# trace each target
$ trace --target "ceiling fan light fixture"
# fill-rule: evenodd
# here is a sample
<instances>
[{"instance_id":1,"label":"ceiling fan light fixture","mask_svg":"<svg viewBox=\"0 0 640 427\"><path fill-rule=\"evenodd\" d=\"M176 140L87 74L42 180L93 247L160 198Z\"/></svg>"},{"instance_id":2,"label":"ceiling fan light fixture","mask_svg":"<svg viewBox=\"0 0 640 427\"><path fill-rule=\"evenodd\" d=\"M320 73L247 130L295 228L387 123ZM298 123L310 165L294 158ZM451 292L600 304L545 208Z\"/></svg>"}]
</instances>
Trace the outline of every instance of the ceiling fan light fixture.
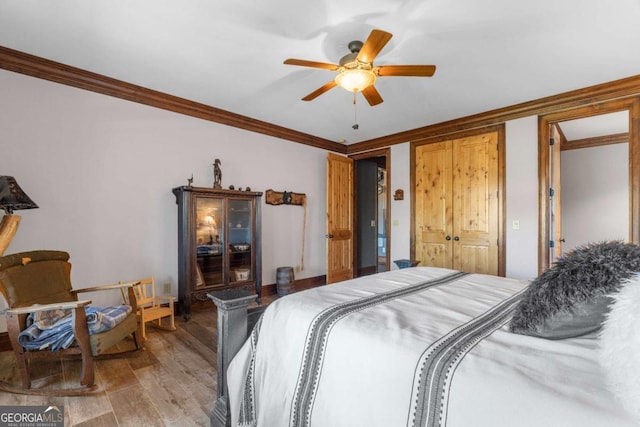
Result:
<instances>
[{"instance_id":1,"label":"ceiling fan light fixture","mask_svg":"<svg viewBox=\"0 0 640 427\"><path fill-rule=\"evenodd\" d=\"M371 69L357 68L346 68L337 74L334 80L337 85L350 92L360 92L375 83L376 79L376 74Z\"/></svg>"}]
</instances>

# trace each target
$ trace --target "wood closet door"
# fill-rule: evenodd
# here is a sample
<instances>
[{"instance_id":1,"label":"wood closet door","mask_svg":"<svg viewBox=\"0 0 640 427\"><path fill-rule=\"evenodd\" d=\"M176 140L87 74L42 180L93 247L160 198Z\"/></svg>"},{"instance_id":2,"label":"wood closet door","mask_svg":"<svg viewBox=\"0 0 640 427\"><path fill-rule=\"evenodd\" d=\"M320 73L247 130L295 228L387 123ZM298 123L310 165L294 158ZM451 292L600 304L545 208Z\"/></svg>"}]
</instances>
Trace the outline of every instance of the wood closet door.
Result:
<instances>
[{"instance_id":1,"label":"wood closet door","mask_svg":"<svg viewBox=\"0 0 640 427\"><path fill-rule=\"evenodd\" d=\"M415 169L415 259L421 260L421 266L435 266L449 268L453 268L452 209L452 146L451 141L416 146L415 151L416 164Z\"/></svg>"},{"instance_id":2,"label":"wood closet door","mask_svg":"<svg viewBox=\"0 0 640 427\"><path fill-rule=\"evenodd\" d=\"M415 258L421 261L420 265L450 268L472 273L483 273L497 275L499 271L498 244L499 215L498 210L498 139L496 132L418 146L415 149L415 204L414 208Z\"/></svg>"},{"instance_id":3,"label":"wood closet door","mask_svg":"<svg viewBox=\"0 0 640 427\"><path fill-rule=\"evenodd\" d=\"M470 272L497 275L499 263L498 256L498 227L499 223L498 204L498 147L497 132L453 140L453 192L454 196L453 223L454 248L453 269Z\"/></svg>"}]
</instances>

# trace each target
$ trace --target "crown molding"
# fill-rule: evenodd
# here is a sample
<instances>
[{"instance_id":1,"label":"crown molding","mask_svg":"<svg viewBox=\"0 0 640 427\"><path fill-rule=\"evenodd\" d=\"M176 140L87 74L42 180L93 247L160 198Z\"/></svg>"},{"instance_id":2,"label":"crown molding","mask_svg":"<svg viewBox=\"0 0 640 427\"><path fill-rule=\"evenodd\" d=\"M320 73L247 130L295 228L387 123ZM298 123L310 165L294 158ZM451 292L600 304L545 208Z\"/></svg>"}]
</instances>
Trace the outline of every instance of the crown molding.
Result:
<instances>
[{"instance_id":1,"label":"crown molding","mask_svg":"<svg viewBox=\"0 0 640 427\"><path fill-rule=\"evenodd\" d=\"M388 146L471 129L489 126L524 117L546 114L598 103L619 98L625 98L640 95L640 75L634 76L563 93L477 114L406 131L349 145L347 149L347 155Z\"/></svg>"},{"instance_id":2,"label":"crown molding","mask_svg":"<svg viewBox=\"0 0 640 427\"><path fill-rule=\"evenodd\" d=\"M623 143L629 142L629 133L627 132L615 134L572 140L563 140L560 146L561 151L585 148Z\"/></svg>"},{"instance_id":3,"label":"crown molding","mask_svg":"<svg viewBox=\"0 0 640 427\"><path fill-rule=\"evenodd\" d=\"M0 46L0 68L10 71L102 94L111 96L194 117L242 129L344 154L346 154L346 147L339 143L224 110L132 84L102 75L4 47Z\"/></svg>"}]
</instances>

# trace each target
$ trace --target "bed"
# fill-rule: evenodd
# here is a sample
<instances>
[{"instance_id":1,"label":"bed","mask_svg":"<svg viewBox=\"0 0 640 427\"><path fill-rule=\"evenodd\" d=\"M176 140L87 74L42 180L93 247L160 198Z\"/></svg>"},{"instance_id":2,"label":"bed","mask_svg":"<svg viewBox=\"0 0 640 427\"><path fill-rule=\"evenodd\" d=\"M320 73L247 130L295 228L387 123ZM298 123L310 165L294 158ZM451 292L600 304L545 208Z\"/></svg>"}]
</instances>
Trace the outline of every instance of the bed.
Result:
<instances>
[{"instance_id":1,"label":"bed","mask_svg":"<svg viewBox=\"0 0 640 427\"><path fill-rule=\"evenodd\" d=\"M376 274L288 295L273 302L264 312L226 372L232 426L368 426L582 426L638 426L638 417L626 409L607 386L599 354L599 332L592 332L573 338L548 339L511 332L510 322L529 286L527 281L477 274L468 274L440 268L416 267Z\"/></svg>"}]
</instances>

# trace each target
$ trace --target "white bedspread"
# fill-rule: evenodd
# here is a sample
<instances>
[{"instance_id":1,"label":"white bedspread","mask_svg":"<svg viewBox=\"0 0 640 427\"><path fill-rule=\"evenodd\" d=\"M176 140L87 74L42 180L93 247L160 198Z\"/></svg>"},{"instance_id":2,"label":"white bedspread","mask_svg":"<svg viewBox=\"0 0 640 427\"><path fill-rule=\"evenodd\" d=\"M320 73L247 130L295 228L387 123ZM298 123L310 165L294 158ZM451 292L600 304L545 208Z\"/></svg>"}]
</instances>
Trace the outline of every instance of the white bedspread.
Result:
<instances>
[{"instance_id":1,"label":"white bedspread","mask_svg":"<svg viewBox=\"0 0 640 427\"><path fill-rule=\"evenodd\" d=\"M229 394L232 425L345 427L440 426L460 427L493 426L631 426L635 424L605 388L595 353L596 337L552 341L508 333L507 324L519 294L526 286L526 282L484 275L455 276L452 270L418 267L377 274L289 295L275 301L268 307L253 334L234 359L228 371Z\"/></svg>"}]
</instances>

